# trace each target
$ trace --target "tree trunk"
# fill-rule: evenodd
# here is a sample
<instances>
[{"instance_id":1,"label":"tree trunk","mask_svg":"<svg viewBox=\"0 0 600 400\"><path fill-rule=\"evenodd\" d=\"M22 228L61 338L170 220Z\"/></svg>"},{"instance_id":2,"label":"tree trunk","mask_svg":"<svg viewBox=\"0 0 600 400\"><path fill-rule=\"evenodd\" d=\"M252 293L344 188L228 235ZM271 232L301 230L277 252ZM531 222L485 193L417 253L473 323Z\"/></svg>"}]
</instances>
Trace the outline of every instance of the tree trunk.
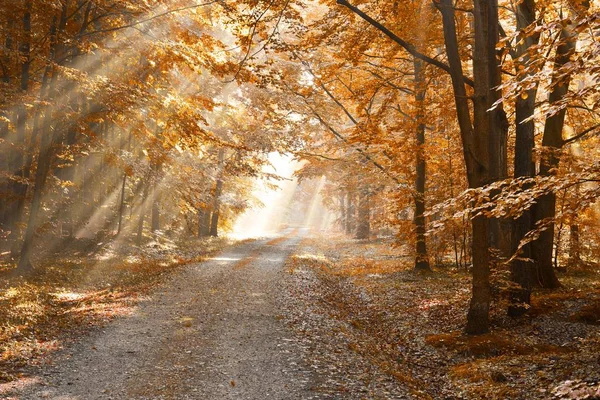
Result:
<instances>
[{"instance_id":1,"label":"tree trunk","mask_svg":"<svg viewBox=\"0 0 600 400\"><path fill-rule=\"evenodd\" d=\"M430 270L429 260L426 242L426 237L425 200L426 166L424 154L425 134L425 123L424 118L426 89L425 74L423 62L417 58L413 58L413 62L415 73L415 100L417 109L416 122L417 122L416 135L417 148L416 155L416 174L414 199L415 205L414 222L416 234L416 246L415 269L420 270Z\"/></svg>"},{"instance_id":2,"label":"tree trunk","mask_svg":"<svg viewBox=\"0 0 600 400\"><path fill-rule=\"evenodd\" d=\"M580 233L579 226L575 220L570 223L569 252L569 256L568 267L570 268L578 266L581 262L580 241ZM575 219L577 217L572 217Z\"/></svg>"},{"instance_id":3,"label":"tree trunk","mask_svg":"<svg viewBox=\"0 0 600 400\"><path fill-rule=\"evenodd\" d=\"M354 192L350 189L348 189L347 196L347 210L345 231L347 235L352 235L355 230L355 226L356 212L355 205Z\"/></svg>"},{"instance_id":4,"label":"tree trunk","mask_svg":"<svg viewBox=\"0 0 600 400\"><path fill-rule=\"evenodd\" d=\"M484 22L487 26L487 33L483 31L487 36L487 47L485 56L488 60L488 80L486 84L489 92L487 99L489 126L488 139L488 151L490 159L489 168L489 184L507 177L507 146L509 123L502 103L491 109L494 103L501 98L502 94L499 87L502 83L500 66L501 61L497 56L496 46L499 39L499 29L498 0L492 0L485 3L487 18ZM512 224L500 218L491 218L490 223L490 246L497 250L497 254L502 258L508 258L511 250L511 236Z\"/></svg>"},{"instance_id":5,"label":"tree trunk","mask_svg":"<svg viewBox=\"0 0 600 400\"><path fill-rule=\"evenodd\" d=\"M370 235L370 195L368 186L364 185L359 191L358 216L356 234L355 239L368 239Z\"/></svg>"},{"instance_id":6,"label":"tree trunk","mask_svg":"<svg viewBox=\"0 0 600 400\"><path fill-rule=\"evenodd\" d=\"M6 216L5 224L10 233L9 240L13 242L11 254L15 258L18 254L18 247L14 245L17 244L20 235L19 228L19 224L24 208L27 190L27 185L26 181L29 177L29 167L26 162L24 155L26 151L27 135L27 111L24 105L18 105L16 113L16 139L14 143L15 148L11 153L11 161L9 165L9 171L15 171L14 179L11 183L9 189L13 196L13 200ZM23 40L19 46L19 54L21 62L21 76L20 85L21 95L26 95L29 89L31 56L30 52L31 30L31 1L25 2L25 10L22 21L23 27Z\"/></svg>"},{"instance_id":7,"label":"tree trunk","mask_svg":"<svg viewBox=\"0 0 600 400\"><path fill-rule=\"evenodd\" d=\"M347 211L345 201L345 192L343 192L339 195L340 205L340 224L342 228L342 230L344 230L346 226L347 216Z\"/></svg>"},{"instance_id":8,"label":"tree trunk","mask_svg":"<svg viewBox=\"0 0 600 400\"><path fill-rule=\"evenodd\" d=\"M152 212L151 230L154 234L155 233L160 229L160 197L154 193L153 197Z\"/></svg>"},{"instance_id":9,"label":"tree trunk","mask_svg":"<svg viewBox=\"0 0 600 400\"><path fill-rule=\"evenodd\" d=\"M493 69L489 67L490 60L495 63L495 53L489 54L489 19L490 14L488 1L476 0L474 13L475 27L475 47L473 60L475 83L474 106L473 113L474 119L472 124L460 57L454 17L454 8L451 0L441 0L439 6L443 21L444 37L454 93L455 103L462 141L468 181L471 188L478 188L489 182L489 149L493 147L489 142L490 119L487 112L491 90L489 73ZM472 296L467 317L466 333L471 334L481 334L489 331L489 305L491 298L491 292L489 280L490 264L489 221L486 217L478 216L472 219L472 251L473 273ZM492 135L497 141L498 136Z\"/></svg>"},{"instance_id":10,"label":"tree trunk","mask_svg":"<svg viewBox=\"0 0 600 400\"><path fill-rule=\"evenodd\" d=\"M123 215L125 204L125 195L127 176L127 172L123 172L123 175L121 185L121 194L119 202L118 217L118 221L117 236L121 233L123 225Z\"/></svg>"},{"instance_id":11,"label":"tree trunk","mask_svg":"<svg viewBox=\"0 0 600 400\"><path fill-rule=\"evenodd\" d=\"M149 188L149 184L144 184L144 187L140 206L138 223L136 239L136 245L141 245L143 236L143 229L146 212L146 200L148 196ZM149 177L146 177L146 182L147 182Z\"/></svg>"},{"instance_id":12,"label":"tree trunk","mask_svg":"<svg viewBox=\"0 0 600 400\"><path fill-rule=\"evenodd\" d=\"M526 178L535 176L535 168L533 157L535 125L531 118L535 111L535 100L537 92L537 86L527 91L516 99L515 108L516 130L514 162L514 178ZM531 261L531 244L525 244L520 251L519 257L511 263L511 280L518 286L511 290L508 314L514 317L522 315L529 309L531 290L531 275L534 267ZM513 254L517 252L521 242L525 236L532 228L532 219L531 210L525 210L522 215L513 221L513 233L511 250ZM517 29L523 31L536 21L535 0L524 0L517 5ZM524 38L516 47L516 56L520 61L517 65L528 66L530 59L529 50L539 42L539 34L524 34ZM516 68L518 74L520 68ZM533 75L532 71L527 75Z\"/></svg>"},{"instance_id":13,"label":"tree trunk","mask_svg":"<svg viewBox=\"0 0 600 400\"><path fill-rule=\"evenodd\" d=\"M156 233L160 228L160 201L159 182L158 182L161 170L161 165L157 164L153 169L154 173L152 193L151 223L151 232Z\"/></svg>"},{"instance_id":14,"label":"tree trunk","mask_svg":"<svg viewBox=\"0 0 600 400\"><path fill-rule=\"evenodd\" d=\"M208 208L199 208L199 224L198 237L206 237L210 236L210 223L212 218L211 214L211 210Z\"/></svg>"},{"instance_id":15,"label":"tree trunk","mask_svg":"<svg viewBox=\"0 0 600 400\"><path fill-rule=\"evenodd\" d=\"M118 222L117 235L121 233L123 225L123 215L125 204L125 199L126 185L128 173L126 169L123 173L121 188L121 194L119 203L118 218ZM132 134L129 132L127 151L130 151L131 149ZM123 148L123 140L120 142L122 143L121 148Z\"/></svg>"},{"instance_id":16,"label":"tree trunk","mask_svg":"<svg viewBox=\"0 0 600 400\"><path fill-rule=\"evenodd\" d=\"M19 262L15 273L22 275L32 271L31 256L39 214L41 207L42 196L54 153L54 147L56 135L52 126L52 106L48 105L45 109L43 124L43 133L38 156L38 163L35 175L29 218L22 245ZM51 44L51 50L50 59L54 62L62 58L62 46L59 46L57 39L57 33L65 30L67 19L67 4L65 3L62 8L60 22L58 23L56 15L53 19L50 32ZM55 93L57 77L57 72L55 66L50 66L48 89L48 94L49 100L55 97Z\"/></svg>"},{"instance_id":17,"label":"tree trunk","mask_svg":"<svg viewBox=\"0 0 600 400\"><path fill-rule=\"evenodd\" d=\"M556 194L552 192L538 198L533 208L534 220L536 224L549 222L548 228L541 232L539 238L532 243L532 254L536 262L536 267L533 274L534 283L546 288L556 288L561 286L553 267L552 258L554 243L554 222L556 203ZM558 153L563 145L562 132L567 109L562 110L546 119L542 141L543 151L540 163L539 176L550 176L554 174L559 165L560 157ZM558 45L552 80L552 89L548 99L551 104L555 103L563 99L567 93L571 78L560 73L560 68L570 61L576 45L577 33L564 26L561 35L562 44Z\"/></svg>"},{"instance_id":18,"label":"tree trunk","mask_svg":"<svg viewBox=\"0 0 600 400\"><path fill-rule=\"evenodd\" d=\"M210 236L217 237L218 235L218 225L220 213L220 198L222 194L223 185L224 163L224 149L220 149L218 155L218 162L219 162L217 179L215 187L215 191L213 200L211 224L210 225Z\"/></svg>"}]
</instances>

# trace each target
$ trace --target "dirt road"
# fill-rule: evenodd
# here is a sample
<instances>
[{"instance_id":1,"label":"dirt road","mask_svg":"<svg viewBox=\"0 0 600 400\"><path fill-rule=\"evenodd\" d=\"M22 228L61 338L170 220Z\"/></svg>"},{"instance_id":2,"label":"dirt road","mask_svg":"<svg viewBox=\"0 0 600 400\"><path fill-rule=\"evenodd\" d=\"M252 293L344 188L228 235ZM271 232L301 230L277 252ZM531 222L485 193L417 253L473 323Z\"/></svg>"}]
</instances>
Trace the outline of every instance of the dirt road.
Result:
<instances>
[{"instance_id":1,"label":"dirt road","mask_svg":"<svg viewBox=\"0 0 600 400\"><path fill-rule=\"evenodd\" d=\"M301 232L293 236L259 240L241 244L205 262L188 266L138 307L132 316L120 319L60 353L52 366L47 366L23 388L11 395L16 399L178 399L309 399L318 397L310 391L312 379L310 369L302 363L300 350L282 320L280 303L282 282L290 276L283 271L285 260L302 238Z\"/></svg>"}]
</instances>

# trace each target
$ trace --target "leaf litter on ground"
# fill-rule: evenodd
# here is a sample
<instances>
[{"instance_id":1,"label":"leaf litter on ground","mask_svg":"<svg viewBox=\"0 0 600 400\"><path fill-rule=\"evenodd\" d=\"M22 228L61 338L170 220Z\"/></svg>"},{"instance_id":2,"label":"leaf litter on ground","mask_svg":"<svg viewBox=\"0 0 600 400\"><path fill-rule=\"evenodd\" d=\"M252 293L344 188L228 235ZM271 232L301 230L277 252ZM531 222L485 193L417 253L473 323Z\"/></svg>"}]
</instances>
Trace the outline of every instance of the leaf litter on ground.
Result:
<instances>
[{"instance_id":1,"label":"leaf litter on ground","mask_svg":"<svg viewBox=\"0 0 600 400\"><path fill-rule=\"evenodd\" d=\"M336 398L361 399L413 398L417 399L594 398L600 387L600 333L593 315L600 298L598 271L562 276L563 288L555 292L541 291L534 293L532 309L528 316L514 321L505 315L506 302L499 294L492 308L492 333L478 336L465 336L462 331L470 294L470 276L449 266L437 267L431 274L412 270L411 258L404 255L387 240L361 241L330 235L326 238L308 238L288 261L287 270L294 278L288 322L305 343L306 359L322 377L318 389Z\"/></svg>"}]
</instances>

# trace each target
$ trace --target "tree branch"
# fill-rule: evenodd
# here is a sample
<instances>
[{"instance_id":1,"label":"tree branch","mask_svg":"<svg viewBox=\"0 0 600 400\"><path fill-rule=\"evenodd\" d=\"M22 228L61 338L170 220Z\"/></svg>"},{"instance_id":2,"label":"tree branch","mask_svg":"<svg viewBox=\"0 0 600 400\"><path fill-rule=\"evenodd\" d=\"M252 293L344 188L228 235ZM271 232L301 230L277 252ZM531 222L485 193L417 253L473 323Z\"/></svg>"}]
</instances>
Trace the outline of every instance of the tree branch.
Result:
<instances>
[{"instance_id":1,"label":"tree branch","mask_svg":"<svg viewBox=\"0 0 600 400\"><path fill-rule=\"evenodd\" d=\"M581 132L567 139L563 140L563 145L565 145L573 142L577 140L591 132L599 128L600 128L600 123L588 128Z\"/></svg>"},{"instance_id":2,"label":"tree branch","mask_svg":"<svg viewBox=\"0 0 600 400\"><path fill-rule=\"evenodd\" d=\"M164 12L145 19L139 20L132 23L110 28L87 32L80 36L87 36L100 33L106 33L128 28L137 26L143 23L151 21L167 15L191 9L196 8L207 6L218 2L218 0L214 0L204 3L191 5L170 10Z\"/></svg>"},{"instance_id":3,"label":"tree branch","mask_svg":"<svg viewBox=\"0 0 600 400\"><path fill-rule=\"evenodd\" d=\"M370 24L379 30L407 51L416 58L435 66L450 74L450 67L446 64L430 57L418 51L414 45L403 40L380 23L376 21L358 8L349 3L347 0L336 0L338 4L343 5L358 15ZM463 77L465 83L472 87L474 86L473 80L467 77Z\"/></svg>"}]
</instances>

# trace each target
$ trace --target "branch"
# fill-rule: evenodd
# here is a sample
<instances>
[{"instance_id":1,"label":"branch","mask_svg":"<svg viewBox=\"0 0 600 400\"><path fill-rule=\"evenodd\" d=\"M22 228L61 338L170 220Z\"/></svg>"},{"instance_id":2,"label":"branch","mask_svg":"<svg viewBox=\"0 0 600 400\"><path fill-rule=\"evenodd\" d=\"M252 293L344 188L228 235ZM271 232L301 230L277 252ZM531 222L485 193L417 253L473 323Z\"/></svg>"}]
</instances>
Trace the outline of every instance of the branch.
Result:
<instances>
[{"instance_id":1,"label":"branch","mask_svg":"<svg viewBox=\"0 0 600 400\"><path fill-rule=\"evenodd\" d=\"M331 125L327 123L315 109L309 105L307 105L308 107L319 121L324 126L339 140L350 146L357 152L363 156L365 160L371 163L378 169L391 179L398 185L404 185L399 179L392 175L380 164L375 160L367 153L363 150L357 147L350 145L349 140L332 127Z\"/></svg>"},{"instance_id":2,"label":"branch","mask_svg":"<svg viewBox=\"0 0 600 400\"><path fill-rule=\"evenodd\" d=\"M563 140L563 145L565 145L573 142L579 139L589 133L599 128L600 128L600 123L588 128L581 132L567 139Z\"/></svg>"},{"instance_id":3,"label":"branch","mask_svg":"<svg viewBox=\"0 0 600 400\"><path fill-rule=\"evenodd\" d=\"M166 11L151 17L134 22L130 24L123 25L116 27L99 30L89 32L82 35L82 37L87 36L94 34L101 33L106 33L124 29L136 26L162 17L171 14L191 9L196 8L207 6L218 2L218 0L213 0L205 3L191 5Z\"/></svg>"},{"instance_id":4,"label":"branch","mask_svg":"<svg viewBox=\"0 0 600 400\"><path fill-rule=\"evenodd\" d=\"M304 157L322 158L323 159L333 161L342 161L346 162L347 160L341 158L337 158L331 157L325 155L307 152L295 152L297 153L294 153Z\"/></svg>"},{"instance_id":5,"label":"branch","mask_svg":"<svg viewBox=\"0 0 600 400\"><path fill-rule=\"evenodd\" d=\"M358 8L352 5L346 0L337 0L337 4L345 6L376 28L402 47L412 55L417 58L441 69L449 74L451 74L450 67L446 64L430 57L418 51L414 45L403 40L380 23L376 21ZM465 83L472 87L474 86L473 80L467 77L463 77Z\"/></svg>"}]
</instances>

